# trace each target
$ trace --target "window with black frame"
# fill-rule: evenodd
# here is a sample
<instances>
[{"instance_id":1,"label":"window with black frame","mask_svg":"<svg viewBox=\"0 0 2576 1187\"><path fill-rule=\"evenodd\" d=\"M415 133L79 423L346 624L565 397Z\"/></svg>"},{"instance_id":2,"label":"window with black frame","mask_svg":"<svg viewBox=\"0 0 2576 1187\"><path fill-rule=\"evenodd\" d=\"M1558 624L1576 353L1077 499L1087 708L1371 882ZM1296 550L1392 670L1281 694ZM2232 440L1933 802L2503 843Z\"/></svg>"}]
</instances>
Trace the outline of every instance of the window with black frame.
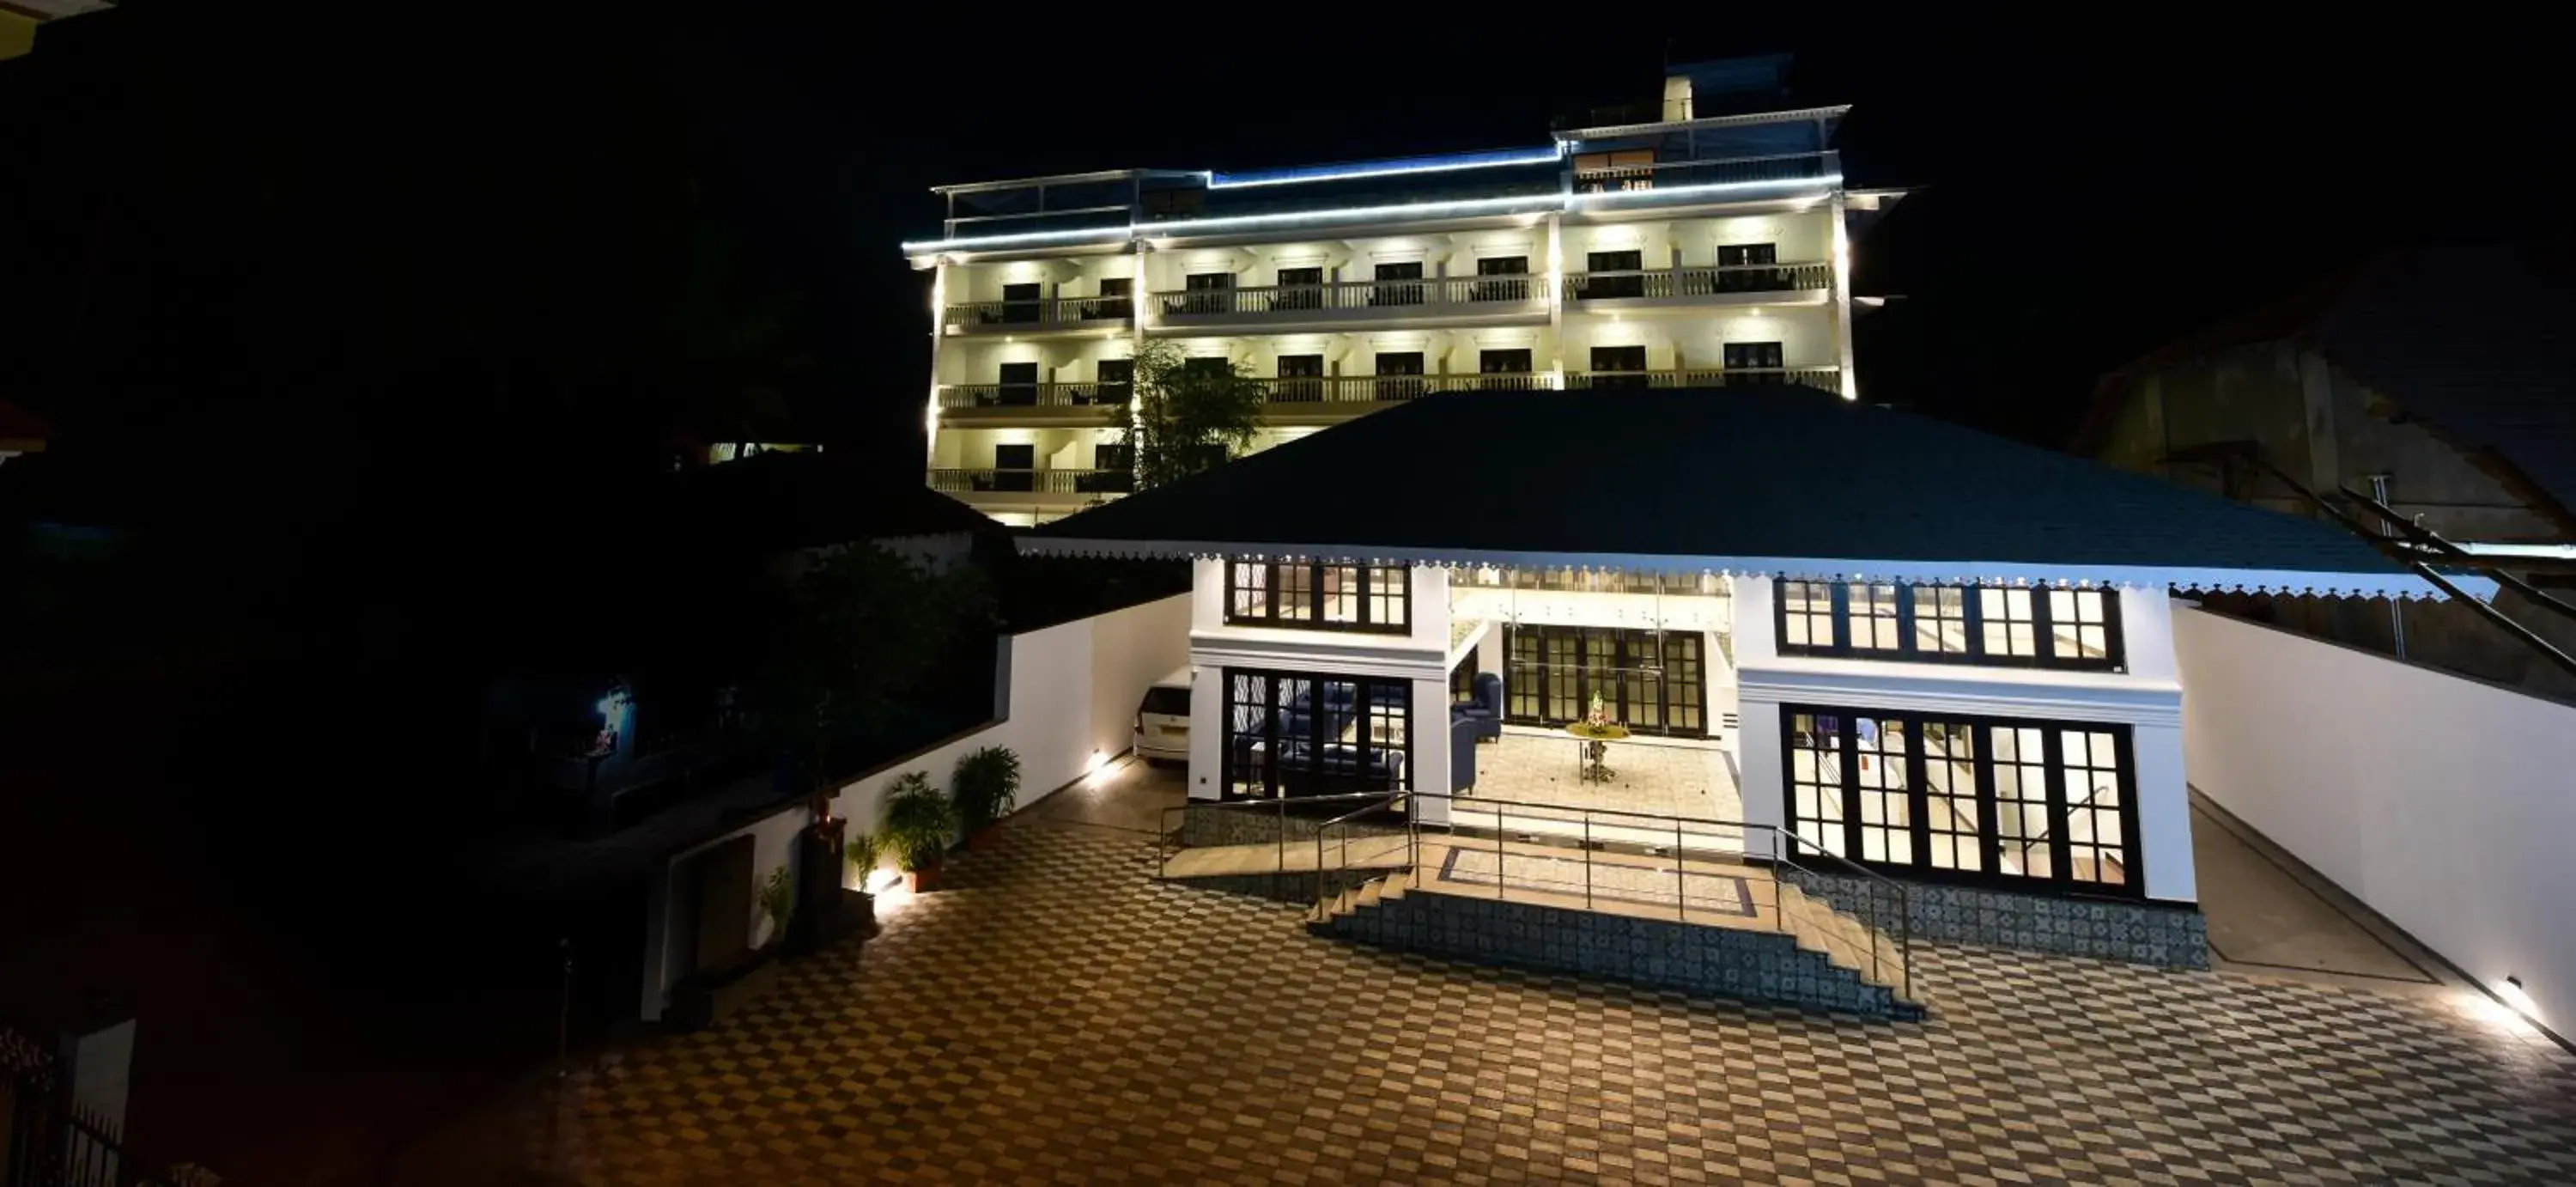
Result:
<instances>
[{"instance_id":1,"label":"window with black frame","mask_svg":"<svg viewBox=\"0 0 2576 1187\"><path fill-rule=\"evenodd\" d=\"M1406 790L1411 754L1411 684L1401 679L1230 669L1224 671L1227 705L1222 784L1227 798L1298 798L1361 792Z\"/></svg>"},{"instance_id":2,"label":"window with black frame","mask_svg":"<svg viewBox=\"0 0 2576 1187\"><path fill-rule=\"evenodd\" d=\"M1785 764L1784 803L1789 831L1806 848L1933 880L2133 896L2143 892L2129 726L1784 705L1782 723Z\"/></svg>"},{"instance_id":3,"label":"window with black frame","mask_svg":"<svg viewBox=\"0 0 2576 1187\"><path fill-rule=\"evenodd\" d=\"M1476 260L1478 280L1471 289L1471 299L1477 301L1527 301L1530 297L1528 258L1524 256L1488 256Z\"/></svg>"},{"instance_id":4,"label":"window with black frame","mask_svg":"<svg viewBox=\"0 0 2576 1187\"><path fill-rule=\"evenodd\" d=\"M1226 561L1226 619L1231 624L1380 633L1403 633L1410 628L1410 569L1404 566L1238 561Z\"/></svg>"},{"instance_id":5,"label":"window with black frame","mask_svg":"<svg viewBox=\"0 0 2576 1187\"><path fill-rule=\"evenodd\" d=\"M2099 589L2045 589L1780 579L1775 584L1776 643L1782 654L1946 663L1961 663L2109 671L2124 671L2117 592Z\"/></svg>"}]
</instances>

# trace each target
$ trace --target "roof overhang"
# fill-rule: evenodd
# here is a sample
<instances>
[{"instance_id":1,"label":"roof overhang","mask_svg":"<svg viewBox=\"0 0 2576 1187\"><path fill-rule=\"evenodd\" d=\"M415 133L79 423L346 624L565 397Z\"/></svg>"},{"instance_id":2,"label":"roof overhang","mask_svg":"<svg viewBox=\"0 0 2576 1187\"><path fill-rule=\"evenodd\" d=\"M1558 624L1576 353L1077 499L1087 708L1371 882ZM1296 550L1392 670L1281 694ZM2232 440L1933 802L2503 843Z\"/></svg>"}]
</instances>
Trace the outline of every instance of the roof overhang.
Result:
<instances>
[{"instance_id":1,"label":"roof overhang","mask_svg":"<svg viewBox=\"0 0 2576 1187\"><path fill-rule=\"evenodd\" d=\"M1508 551L1384 546L1330 546L1208 541L1150 541L1021 536L1016 543L1023 556L1146 559L1262 558L1276 560L1420 565L1450 568L1561 568L1783 577L1809 580L2087 588L2155 588L2187 593L2261 593L2282 595L2443 600L2447 595L2418 575L2401 571L2374 573L1972 560L1885 560L1846 558L1710 556ZM2497 585L2489 578L2462 572L2445 576L2477 598L2492 599Z\"/></svg>"}]
</instances>

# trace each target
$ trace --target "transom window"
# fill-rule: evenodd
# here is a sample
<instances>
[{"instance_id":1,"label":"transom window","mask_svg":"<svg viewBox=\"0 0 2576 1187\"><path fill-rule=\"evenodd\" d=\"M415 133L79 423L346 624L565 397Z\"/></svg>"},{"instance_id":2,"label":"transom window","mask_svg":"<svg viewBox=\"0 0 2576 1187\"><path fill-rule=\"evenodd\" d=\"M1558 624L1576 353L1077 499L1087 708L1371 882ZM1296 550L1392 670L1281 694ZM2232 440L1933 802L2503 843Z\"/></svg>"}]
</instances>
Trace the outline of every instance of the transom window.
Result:
<instances>
[{"instance_id":1,"label":"transom window","mask_svg":"<svg viewBox=\"0 0 2576 1187\"><path fill-rule=\"evenodd\" d=\"M2122 671L2118 598L2114 591L2094 589L2045 589L1783 580L1775 584L1778 647L1785 654Z\"/></svg>"},{"instance_id":2,"label":"transom window","mask_svg":"<svg viewBox=\"0 0 2576 1187\"><path fill-rule=\"evenodd\" d=\"M2131 742L2127 726L1793 706L1782 707L1787 823L1802 847L1931 878L2008 885L2046 884L2060 890L2129 895L2141 894Z\"/></svg>"},{"instance_id":3,"label":"transom window","mask_svg":"<svg viewBox=\"0 0 2576 1187\"><path fill-rule=\"evenodd\" d=\"M1234 624L1403 634L1410 626L1410 570L1401 566L1228 561L1226 565L1226 620Z\"/></svg>"}]
</instances>

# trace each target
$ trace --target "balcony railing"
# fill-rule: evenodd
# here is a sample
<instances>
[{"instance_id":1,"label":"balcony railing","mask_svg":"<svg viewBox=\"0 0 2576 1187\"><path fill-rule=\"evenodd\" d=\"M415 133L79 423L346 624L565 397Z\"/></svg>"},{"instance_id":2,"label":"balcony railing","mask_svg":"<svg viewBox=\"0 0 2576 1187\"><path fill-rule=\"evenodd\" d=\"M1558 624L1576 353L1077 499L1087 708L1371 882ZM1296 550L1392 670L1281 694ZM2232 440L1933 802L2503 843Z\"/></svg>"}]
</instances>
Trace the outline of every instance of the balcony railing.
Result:
<instances>
[{"instance_id":1,"label":"balcony railing","mask_svg":"<svg viewBox=\"0 0 2576 1187\"><path fill-rule=\"evenodd\" d=\"M1235 316L1437 307L1490 309L1515 305L1536 306L1545 298L1544 281L1528 274L1338 282L1158 292L1152 295L1158 312L1164 317Z\"/></svg>"},{"instance_id":2,"label":"balcony railing","mask_svg":"<svg viewBox=\"0 0 2576 1187\"><path fill-rule=\"evenodd\" d=\"M1835 367L1810 367L1802 368L1700 368L1667 370L1567 372L1565 386L1572 390L1611 389L1678 388L1766 385L1803 385L1830 391L1840 391L1839 369Z\"/></svg>"},{"instance_id":3,"label":"balcony railing","mask_svg":"<svg viewBox=\"0 0 2576 1187\"><path fill-rule=\"evenodd\" d=\"M1520 391L1550 388L1550 375L1520 372L1516 373L1308 377L1263 378L1251 381L1262 390L1266 402L1274 406L1339 405L1397 403L1433 394L1456 391Z\"/></svg>"},{"instance_id":4,"label":"balcony railing","mask_svg":"<svg viewBox=\"0 0 2576 1187\"><path fill-rule=\"evenodd\" d=\"M946 306L945 323L949 327L1008 329L1014 327L1032 328L1101 326L1133 317L1133 300L1127 296L1092 296L970 302Z\"/></svg>"},{"instance_id":5,"label":"balcony railing","mask_svg":"<svg viewBox=\"0 0 2576 1187\"><path fill-rule=\"evenodd\" d=\"M1126 493L1132 489L1132 473L1121 469L1049 469L1043 470L934 468L929 472L932 489L948 493L1025 493L1070 495Z\"/></svg>"},{"instance_id":6,"label":"balcony railing","mask_svg":"<svg viewBox=\"0 0 2576 1187\"><path fill-rule=\"evenodd\" d=\"M1690 160L1616 165L1576 170L1572 184L1576 193L1606 193L1678 188L1701 185L1830 178L1840 173L1838 153L1830 151L1715 160Z\"/></svg>"},{"instance_id":7,"label":"balcony railing","mask_svg":"<svg viewBox=\"0 0 2576 1187\"><path fill-rule=\"evenodd\" d=\"M1133 387L1126 383L1074 382L1021 383L949 384L939 388L939 406L944 409L966 409L1032 407L1061 408L1096 407L1107 409L1128 404Z\"/></svg>"},{"instance_id":8,"label":"balcony railing","mask_svg":"<svg viewBox=\"0 0 2576 1187\"><path fill-rule=\"evenodd\" d=\"M1825 290L1831 286L1832 267L1823 261L1779 264L1695 266L1681 268L1567 273L1563 279L1563 297L1567 302L1608 299L1699 297L1726 294Z\"/></svg>"}]
</instances>

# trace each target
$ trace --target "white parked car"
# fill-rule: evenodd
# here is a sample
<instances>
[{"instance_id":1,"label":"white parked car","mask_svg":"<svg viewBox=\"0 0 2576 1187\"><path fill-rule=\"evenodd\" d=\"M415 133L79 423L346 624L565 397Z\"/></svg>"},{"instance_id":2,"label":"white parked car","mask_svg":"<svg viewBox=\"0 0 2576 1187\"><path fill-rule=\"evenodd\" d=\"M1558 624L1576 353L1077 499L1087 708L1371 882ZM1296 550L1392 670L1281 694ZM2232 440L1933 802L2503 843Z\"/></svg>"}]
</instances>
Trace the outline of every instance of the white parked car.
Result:
<instances>
[{"instance_id":1,"label":"white parked car","mask_svg":"<svg viewBox=\"0 0 2576 1187\"><path fill-rule=\"evenodd\" d=\"M1188 762L1191 703L1191 683L1189 670L1185 667L1155 682L1145 693L1137 711L1133 747L1135 756L1149 762Z\"/></svg>"}]
</instances>

